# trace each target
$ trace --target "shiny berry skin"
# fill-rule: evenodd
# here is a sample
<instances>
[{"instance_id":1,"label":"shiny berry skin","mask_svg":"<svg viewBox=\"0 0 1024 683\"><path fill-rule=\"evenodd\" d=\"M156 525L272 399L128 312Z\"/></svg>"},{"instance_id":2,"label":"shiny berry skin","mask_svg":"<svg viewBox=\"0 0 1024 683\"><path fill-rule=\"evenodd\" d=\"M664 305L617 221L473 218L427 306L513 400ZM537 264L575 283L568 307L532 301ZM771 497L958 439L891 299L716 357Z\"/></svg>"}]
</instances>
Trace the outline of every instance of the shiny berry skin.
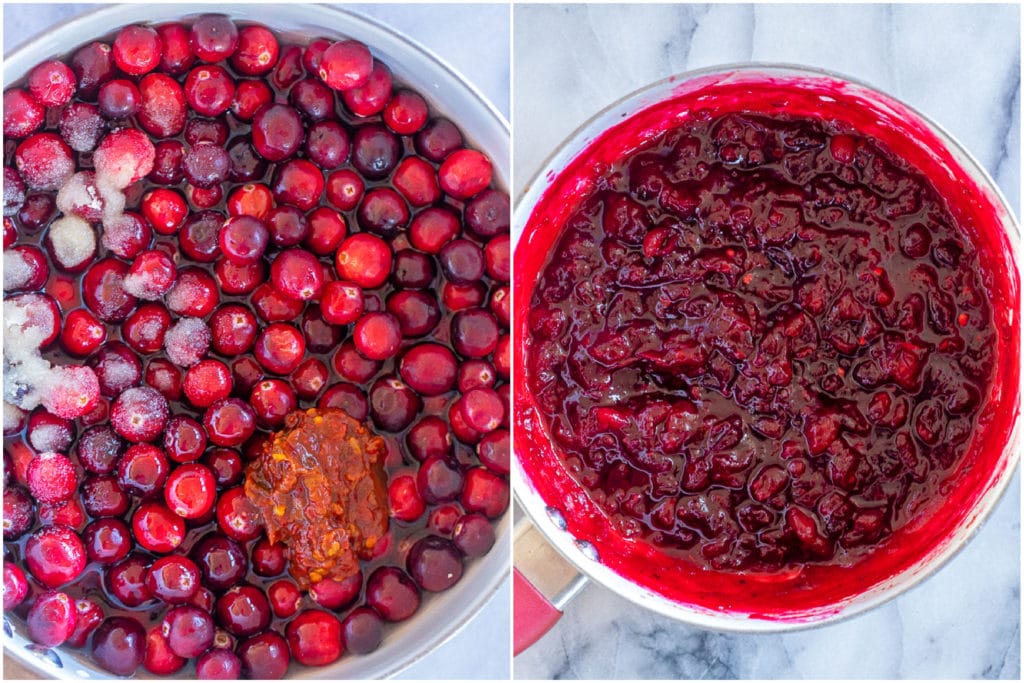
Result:
<instances>
[{"instance_id":1,"label":"shiny berry skin","mask_svg":"<svg viewBox=\"0 0 1024 683\"><path fill-rule=\"evenodd\" d=\"M188 206L186 201L177 191L164 188L157 188L146 194L142 199L141 210L143 215L157 233L163 235L171 235L176 233L182 225L188 213Z\"/></svg>"},{"instance_id":2,"label":"shiny berry skin","mask_svg":"<svg viewBox=\"0 0 1024 683\"><path fill-rule=\"evenodd\" d=\"M93 600L88 598L84 598L75 601L76 619L76 625L71 635L66 642L69 647L80 648L85 646L89 638L102 622L105 616L102 607Z\"/></svg>"},{"instance_id":3,"label":"shiny berry skin","mask_svg":"<svg viewBox=\"0 0 1024 683\"><path fill-rule=\"evenodd\" d=\"M230 538L240 542L247 542L253 540L259 536L262 530L262 518L258 509L248 500L242 487L236 487L222 493L216 502L216 518L221 531Z\"/></svg>"},{"instance_id":4,"label":"shiny berry skin","mask_svg":"<svg viewBox=\"0 0 1024 683\"><path fill-rule=\"evenodd\" d=\"M242 662L242 672L246 677L254 679L282 679L287 672L290 659L288 643L283 637L273 631L268 631L243 641L238 647L237 653Z\"/></svg>"},{"instance_id":5,"label":"shiny berry skin","mask_svg":"<svg viewBox=\"0 0 1024 683\"><path fill-rule=\"evenodd\" d=\"M419 590L416 585L402 570L395 567L386 566L376 569L368 580L366 588L366 603L386 620L392 622L402 621L412 616L417 610L421 600Z\"/></svg>"},{"instance_id":6,"label":"shiny berry skin","mask_svg":"<svg viewBox=\"0 0 1024 683\"><path fill-rule=\"evenodd\" d=\"M215 627L213 619L209 613L191 605L179 605L172 608L166 612L161 623L161 632L167 640L171 651L180 657L189 658L198 656L208 649L213 642Z\"/></svg>"},{"instance_id":7,"label":"shiny berry skin","mask_svg":"<svg viewBox=\"0 0 1024 683\"><path fill-rule=\"evenodd\" d=\"M146 643L146 632L136 619L129 617L110 617L101 623L93 634L92 647L93 657L99 666L111 673L120 676L133 675L144 660Z\"/></svg>"},{"instance_id":8,"label":"shiny berry skin","mask_svg":"<svg viewBox=\"0 0 1024 683\"><path fill-rule=\"evenodd\" d=\"M353 333L353 339L356 347L362 355L369 359L376 360L384 360L392 357L398 352L401 342L401 330L397 319L389 313L372 312L366 314L357 321Z\"/></svg>"},{"instance_id":9,"label":"shiny berry skin","mask_svg":"<svg viewBox=\"0 0 1024 683\"><path fill-rule=\"evenodd\" d=\"M441 190L434 167L419 157L406 157L397 165L393 178L394 186L409 203L415 207L427 206L436 202L441 198Z\"/></svg>"},{"instance_id":10,"label":"shiny berry skin","mask_svg":"<svg viewBox=\"0 0 1024 683\"><path fill-rule=\"evenodd\" d=\"M39 529L30 536L25 546L25 559L30 574L47 588L57 588L77 578L85 568L87 557L84 545L79 536L71 528L60 526L52 526Z\"/></svg>"},{"instance_id":11,"label":"shiny berry skin","mask_svg":"<svg viewBox=\"0 0 1024 683\"><path fill-rule=\"evenodd\" d=\"M454 354L446 347L439 344L423 343L413 347L404 354L399 364L399 372L403 380L414 390L424 396L436 396L451 390L455 384L458 368Z\"/></svg>"},{"instance_id":12,"label":"shiny berry skin","mask_svg":"<svg viewBox=\"0 0 1024 683\"><path fill-rule=\"evenodd\" d=\"M237 680L241 678L242 670L242 661L233 651L220 649L212 649L200 656L196 663L196 677L203 680Z\"/></svg>"},{"instance_id":13,"label":"shiny berry skin","mask_svg":"<svg viewBox=\"0 0 1024 683\"><path fill-rule=\"evenodd\" d=\"M212 339L212 348L224 356L235 356L244 353L250 349L256 338L258 331L256 317L249 309L237 304L226 304L213 313L210 320L210 326L213 334Z\"/></svg>"},{"instance_id":14,"label":"shiny berry skin","mask_svg":"<svg viewBox=\"0 0 1024 683\"><path fill-rule=\"evenodd\" d=\"M15 89L4 91L3 102L4 117L3 130L4 137L15 138L24 138L36 131L43 123L45 116L45 107L33 96L27 90Z\"/></svg>"},{"instance_id":15,"label":"shiny berry skin","mask_svg":"<svg viewBox=\"0 0 1024 683\"><path fill-rule=\"evenodd\" d=\"M435 536L427 536L417 541L411 548L407 557L407 568L411 576L422 589L433 592L447 590L461 579L463 568L463 563L460 551L451 541Z\"/></svg>"},{"instance_id":16,"label":"shiny berry skin","mask_svg":"<svg viewBox=\"0 0 1024 683\"><path fill-rule=\"evenodd\" d=\"M269 72L278 60L279 48L277 40L273 33L265 27L252 25L244 27L238 30L238 50L231 55L231 62L237 71L249 76L258 76Z\"/></svg>"},{"instance_id":17,"label":"shiny berry skin","mask_svg":"<svg viewBox=\"0 0 1024 683\"><path fill-rule=\"evenodd\" d=\"M137 543L145 549L158 553L168 553L176 549L183 542L185 534L185 524L182 518L169 510L163 503L153 502L148 502L141 504L132 517L132 530Z\"/></svg>"},{"instance_id":18,"label":"shiny berry skin","mask_svg":"<svg viewBox=\"0 0 1024 683\"><path fill-rule=\"evenodd\" d=\"M152 596L172 605L187 603L196 593L200 586L200 575L198 567L189 558L178 555L171 555L159 558L149 567L145 577L145 584Z\"/></svg>"},{"instance_id":19,"label":"shiny berry skin","mask_svg":"<svg viewBox=\"0 0 1024 683\"><path fill-rule=\"evenodd\" d=\"M297 402L294 390L288 383L277 379L267 379L260 382L253 388L249 402L253 409L260 424L269 427L277 427L283 423L286 416L297 408Z\"/></svg>"},{"instance_id":20,"label":"shiny berry skin","mask_svg":"<svg viewBox=\"0 0 1024 683\"><path fill-rule=\"evenodd\" d=\"M469 512L479 512L492 519L498 518L507 508L509 501L509 487L506 481L492 472L482 467L473 467L466 474L461 499L464 508Z\"/></svg>"},{"instance_id":21,"label":"shiny berry skin","mask_svg":"<svg viewBox=\"0 0 1024 683\"><path fill-rule=\"evenodd\" d=\"M277 374L286 375L294 371L303 360L306 344L302 333L293 326L282 323L273 323L265 328L256 341L253 353L258 361L267 371Z\"/></svg>"},{"instance_id":22,"label":"shiny berry skin","mask_svg":"<svg viewBox=\"0 0 1024 683\"><path fill-rule=\"evenodd\" d=\"M175 468L168 477L164 490L164 498L169 510L185 519L201 519L213 509L216 498L216 481L213 474L206 465L195 463L188 463Z\"/></svg>"},{"instance_id":23,"label":"shiny berry skin","mask_svg":"<svg viewBox=\"0 0 1024 683\"><path fill-rule=\"evenodd\" d=\"M226 59L234 54L240 43L239 31L232 20L224 16L218 15L204 15L196 19L192 25L189 37L189 44L193 52L199 60L212 63Z\"/></svg>"},{"instance_id":24,"label":"shiny berry skin","mask_svg":"<svg viewBox=\"0 0 1024 683\"><path fill-rule=\"evenodd\" d=\"M151 497L159 493L165 482L168 475L169 467L166 456L162 450L151 444L136 444L127 449L117 466L118 483L124 490L132 495L142 498Z\"/></svg>"},{"instance_id":25,"label":"shiny berry skin","mask_svg":"<svg viewBox=\"0 0 1024 683\"><path fill-rule=\"evenodd\" d=\"M355 283L342 280L337 280L326 283L320 301L321 314L326 322L337 325L343 325L352 323L359 319L364 310L364 301L361 288Z\"/></svg>"},{"instance_id":26,"label":"shiny berry skin","mask_svg":"<svg viewBox=\"0 0 1024 683\"><path fill-rule=\"evenodd\" d=\"M22 603L27 596L29 588L27 580L23 571L18 565L12 562L3 562L3 609L6 611L12 610Z\"/></svg>"},{"instance_id":27,"label":"shiny berry skin","mask_svg":"<svg viewBox=\"0 0 1024 683\"><path fill-rule=\"evenodd\" d=\"M389 498L392 516L404 522L412 522L418 519L424 514L426 507L416 488L416 480L414 476L408 475L401 475L391 479L389 486Z\"/></svg>"},{"instance_id":28,"label":"shiny berry skin","mask_svg":"<svg viewBox=\"0 0 1024 683\"><path fill-rule=\"evenodd\" d=\"M143 665L148 672L160 676L168 676L180 670L186 664L186 659L178 656L171 651L167 639L162 633L161 625L150 627L146 637L146 644Z\"/></svg>"},{"instance_id":29,"label":"shiny berry skin","mask_svg":"<svg viewBox=\"0 0 1024 683\"><path fill-rule=\"evenodd\" d=\"M304 134L301 116L294 108L283 104L272 104L261 109L254 115L252 127L252 138L255 149L266 160L272 162L282 161L293 155L300 148Z\"/></svg>"},{"instance_id":30,"label":"shiny berry skin","mask_svg":"<svg viewBox=\"0 0 1024 683\"><path fill-rule=\"evenodd\" d=\"M321 79L332 89L341 91L348 90L365 85L369 79L373 65L373 58L366 46L358 41L350 40L344 40L333 44L326 48L320 59L318 73Z\"/></svg>"},{"instance_id":31,"label":"shiny berry skin","mask_svg":"<svg viewBox=\"0 0 1024 683\"><path fill-rule=\"evenodd\" d=\"M216 604L216 617L218 623L234 636L245 637L254 635L266 629L270 623L272 615L269 603L266 596L261 590L249 585L241 585L232 587L219 597Z\"/></svg>"},{"instance_id":32,"label":"shiny berry skin","mask_svg":"<svg viewBox=\"0 0 1024 683\"><path fill-rule=\"evenodd\" d=\"M192 109L203 116L216 117L226 112L231 105L235 94L235 84L232 78L226 70L219 66L211 64L197 66L190 70L184 84L184 92L186 100Z\"/></svg>"},{"instance_id":33,"label":"shiny berry skin","mask_svg":"<svg viewBox=\"0 0 1024 683\"><path fill-rule=\"evenodd\" d=\"M106 340L106 328L92 313L85 309L76 309L69 312L66 316L61 331L61 342L66 351L74 355L84 357L96 350Z\"/></svg>"},{"instance_id":34,"label":"shiny berry skin","mask_svg":"<svg viewBox=\"0 0 1024 683\"><path fill-rule=\"evenodd\" d=\"M230 447L242 444L252 435L256 427L256 418L250 406L239 399L229 398L216 401L207 408L203 420L210 442L218 446Z\"/></svg>"},{"instance_id":35,"label":"shiny berry skin","mask_svg":"<svg viewBox=\"0 0 1024 683\"><path fill-rule=\"evenodd\" d=\"M30 71L27 84L30 93L43 105L47 107L56 107L61 106L69 102L75 90L76 82L74 73L67 65L62 62L51 60L39 64Z\"/></svg>"},{"instance_id":36,"label":"shiny berry skin","mask_svg":"<svg viewBox=\"0 0 1024 683\"><path fill-rule=\"evenodd\" d=\"M99 90L97 102L100 113L105 117L112 120L126 119L134 115L138 112L141 95L138 87L126 79L117 79L104 83Z\"/></svg>"},{"instance_id":37,"label":"shiny berry skin","mask_svg":"<svg viewBox=\"0 0 1024 683\"><path fill-rule=\"evenodd\" d=\"M231 539L219 534L210 534L199 541L189 555L199 568L204 586L216 591L222 591L239 582L248 570L248 561L244 551L238 543Z\"/></svg>"},{"instance_id":38,"label":"shiny berry skin","mask_svg":"<svg viewBox=\"0 0 1024 683\"><path fill-rule=\"evenodd\" d=\"M289 648L298 663L309 666L324 666L337 660L342 655L341 632L341 625L337 617L328 612L319 610L306 610L289 622L286 632Z\"/></svg>"},{"instance_id":39,"label":"shiny berry skin","mask_svg":"<svg viewBox=\"0 0 1024 683\"><path fill-rule=\"evenodd\" d=\"M257 218L246 215L230 217L223 225L220 231L218 240L221 251L228 260L239 265L247 265L260 260L270 241L270 234L263 222Z\"/></svg>"},{"instance_id":40,"label":"shiny berry skin","mask_svg":"<svg viewBox=\"0 0 1024 683\"><path fill-rule=\"evenodd\" d=\"M185 73L193 64L196 59L189 43L189 30L180 23L171 23L155 27L162 41L164 49L161 57L160 70L173 76L178 76Z\"/></svg>"},{"instance_id":41,"label":"shiny berry skin","mask_svg":"<svg viewBox=\"0 0 1024 683\"><path fill-rule=\"evenodd\" d=\"M26 619L29 637L37 644L47 648L57 647L66 641L74 631L77 619L77 615L73 601L66 593L54 591L47 591L37 597L28 612Z\"/></svg>"},{"instance_id":42,"label":"shiny berry skin","mask_svg":"<svg viewBox=\"0 0 1024 683\"><path fill-rule=\"evenodd\" d=\"M342 622L342 641L348 651L354 654L367 654L377 649L383 638L383 620L373 609L366 607L360 607L351 611Z\"/></svg>"},{"instance_id":43,"label":"shiny berry skin","mask_svg":"<svg viewBox=\"0 0 1024 683\"><path fill-rule=\"evenodd\" d=\"M468 199L480 193L490 184L493 171L490 160L484 155L476 150L463 149L455 152L448 156L442 164L439 170L439 179L441 187L446 193L459 199Z\"/></svg>"},{"instance_id":44,"label":"shiny berry skin","mask_svg":"<svg viewBox=\"0 0 1024 683\"><path fill-rule=\"evenodd\" d=\"M365 178L371 180L383 179L395 168L402 155L401 141L396 136L383 126L372 124L359 127L353 136L352 145L351 162L354 168Z\"/></svg>"},{"instance_id":45,"label":"shiny berry skin","mask_svg":"<svg viewBox=\"0 0 1024 683\"><path fill-rule=\"evenodd\" d=\"M102 564L112 564L120 561L127 556L132 546L131 535L128 527L121 519L106 518L93 521L85 528L83 536L88 558L92 561Z\"/></svg>"},{"instance_id":46,"label":"shiny berry skin","mask_svg":"<svg viewBox=\"0 0 1024 683\"><path fill-rule=\"evenodd\" d=\"M306 301L316 298L320 293L324 285L323 278L323 269L315 256L306 250L293 248L280 252L274 259L271 265L271 279L275 287L284 294L298 300Z\"/></svg>"},{"instance_id":47,"label":"shiny berry skin","mask_svg":"<svg viewBox=\"0 0 1024 683\"><path fill-rule=\"evenodd\" d=\"M345 239L339 247L335 259L336 269L341 279L352 281L365 289L373 289L385 283L391 271L392 259L391 250L387 243L379 237L365 233L357 233Z\"/></svg>"},{"instance_id":48,"label":"shiny berry skin","mask_svg":"<svg viewBox=\"0 0 1024 683\"><path fill-rule=\"evenodd\" d=\"M365 184L359 174L349 169L344 169L333 172L329 175L326 182L325 191L328 201L338 209L344 211L350 211L356 207L361 199L365 189Z\"/></svg>"},{"instance_id":49,"label":"shiny berry skin","mask_svg":"<svg viewBox=\"0 0 1024 683\"><path fill-rule=\"evenodd\" d=\"M113 60L120 69L131 76L140 76L153 70L159 65L162 53L163 45L158 33L152 28L141 26L128 26L121 29L115 38L112 52Z\"/></svg>"},{"instance_id":50,"label":"shiny berry skin","mask_svg":"<svg viewBox=\"0 0 1024 683\"><path fill-rule=\"evenodd\" d=\"M210 359L201 361L186 372L183 387L184 393L190 403L199 408L205 408L220 400L227 398L232 388L232 379L230 371L224 363L217 360Z\"/></svg>"},{"instance_id":51,"label":"shiny berry skin","mask_svg":"<svg viewBox=\"0 0 1024 683\"><path fill-rule=\"evenodd\" d=\"M294 583L287 579L283 579L271 583L267 589L268 599L274 614L279 618L287 618L296 613L302 601L303 594Z\"/></svg>"},{"instance_id":52,"label":"shiny berry skin","mask_svg":"<svg viewBox=\"0 0 1024 683\"><path fill-rule=\"evenodd\" d=\"M342 98L347 108L355 115L361 117L368 117L380 113L384 108L391 95L393 83L389 68L381 62L375 60L368 79L364 85L347 90L341 92Z\"/></svg>"},{"instance_id":53,"label":"shiny berry skin","mask_svg":"<svg viewBox=\"0 0 1024 683\"><path fill-rule=\"evenodd\" d=\"M408 232L410 242L416 249L431 254L439 253L444 245L457 236L461 229L459 218L454 212L445 207L430 207L416 214L411 223Z\"/></svg>"}]
</instances>

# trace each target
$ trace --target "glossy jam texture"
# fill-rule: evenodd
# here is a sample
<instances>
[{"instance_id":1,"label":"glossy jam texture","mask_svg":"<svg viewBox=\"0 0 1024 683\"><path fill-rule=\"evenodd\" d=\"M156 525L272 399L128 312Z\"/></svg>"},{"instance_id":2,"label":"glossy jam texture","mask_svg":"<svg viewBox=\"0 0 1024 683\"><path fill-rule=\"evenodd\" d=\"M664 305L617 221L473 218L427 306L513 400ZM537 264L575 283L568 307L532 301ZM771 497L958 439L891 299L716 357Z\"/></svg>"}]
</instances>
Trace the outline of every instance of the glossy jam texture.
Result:
<instances>
[{"instance_id":1,"label":"glossy jam texture","mask_svg":"<svg viewBox=\"0 0 1024 683\"><path fill-rule=\"evenodd\" d=\"M670 132L617 164L572 217L535 290L530 325L535 340L529 368L533 391L568 467L626 536L637 536L712 568L769 571L797 561L848 563L940 500L936 485L961 461L991 378L995 339L974 251L925 179L864 138L811 119L787 120L737 114L720 117L696 115L694 123Z\"/></svg>"}]
</instances>

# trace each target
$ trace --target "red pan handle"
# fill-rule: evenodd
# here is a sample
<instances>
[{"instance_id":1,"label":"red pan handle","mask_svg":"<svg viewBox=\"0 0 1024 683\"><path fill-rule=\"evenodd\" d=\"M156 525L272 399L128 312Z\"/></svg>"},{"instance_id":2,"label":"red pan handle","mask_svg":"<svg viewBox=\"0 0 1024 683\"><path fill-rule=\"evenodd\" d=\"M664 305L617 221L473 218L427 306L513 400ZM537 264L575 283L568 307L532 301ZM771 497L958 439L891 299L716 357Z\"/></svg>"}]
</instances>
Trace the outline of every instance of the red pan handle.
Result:
<instances>
[{"instance_id":1,"label":"red pan handle","mask_svg":"<svg viewBox=\"0 0 1024 683\"><path fill-rule=\"evenodd\" d=\"M563 614L544 597L538 589L524 577L518 568L514 568L513 597L513 635L514 655L518 655L532 645L551 629Z\"/></svg>"}]
</instances>

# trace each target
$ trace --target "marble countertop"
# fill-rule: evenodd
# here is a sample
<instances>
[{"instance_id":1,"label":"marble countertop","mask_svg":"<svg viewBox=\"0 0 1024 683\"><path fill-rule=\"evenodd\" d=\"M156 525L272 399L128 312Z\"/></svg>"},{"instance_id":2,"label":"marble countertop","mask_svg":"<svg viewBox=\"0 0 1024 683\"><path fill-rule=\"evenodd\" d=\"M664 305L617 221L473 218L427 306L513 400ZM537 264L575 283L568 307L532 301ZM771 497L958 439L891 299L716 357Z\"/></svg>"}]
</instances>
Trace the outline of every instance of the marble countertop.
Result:
<instances>
[{"instance_id":1,"label":"marble countertop","mask_svg":"<svg viewBox=\"0 0 1024 683\"><path fill-rule=\"evenodd\" d=\"M790 62L831 69L878 86L924 112L956 136L992 174L1019 216L1020 162L1020 23L1018 6L885 5L720 5L711 6L517 5L514 15L514 164L517 195L557 144L590 116L627 93L670 74L717 64L752 61ZM968 547L942 570L914 590L876 610L840 624L792 634L754 636L714 633L684 626L646 611L592 584L569 605L560 624L513 663L516 678L820 679L825 678L1020 678L1020 477L1018 472L997 509Z\"/></svg>"},{"instance_id":2,"label":"marble countertop","mask_svg":"<svg viewBox=\"0 0 1024 683\"><path fill-rule=\"evenodd\" d=\"M419 5L387 4L383 5L343 5L348 9L374 18L426 47L451 65L472 83L508 118L510 109L509 83L510 11L508 5ZM510 583L507 579L484 608L453 638L400 674L398 679L507 679L510 674ZM74 4L4 4L4 49L9 51L51 26L91 9L96 5ZM13 668L5 672L5 678L23 676Z\"/></svg>"}]
</instances>

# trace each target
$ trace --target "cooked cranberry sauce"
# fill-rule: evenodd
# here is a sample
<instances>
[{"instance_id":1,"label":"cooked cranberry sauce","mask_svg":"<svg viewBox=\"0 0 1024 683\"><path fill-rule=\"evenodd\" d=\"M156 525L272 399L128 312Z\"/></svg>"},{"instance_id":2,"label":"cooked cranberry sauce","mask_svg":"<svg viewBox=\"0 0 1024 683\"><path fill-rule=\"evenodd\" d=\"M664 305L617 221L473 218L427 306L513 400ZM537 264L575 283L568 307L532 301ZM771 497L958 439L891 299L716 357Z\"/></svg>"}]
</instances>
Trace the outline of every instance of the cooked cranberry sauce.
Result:
<instances>
[{"instance_id":1,"label":"cooked cranberry sauce","mask_svg":"<svg viewBox=\"0 0 1024 683\"><path fill-rule=\"evenodd\" d=\"M4 94L5 403L4 408L4 607L26 620L29 636L42 647L88 647L98 665L115 674L191 672L201 678L280 678L291 662L316 666L377 649L392 623L411 618L430 594L457 584L465 563L488 552L509 499L509 200L492 186L492 161L467 143L456 127L355 40L285 44L270 30L210 15L186 25L132 26L74 51L66 62L48 61ZM246 473L277 432L304 416L295 410L342 419L373 442L374 496L349 496L356 509L332 513L375 520L343 580L326 580L288 566L293 548L267 540L261 509L246 496ZM330 562L343 539L308 549L305 567ZM319 478L354 475L338 465Z\"/></svg>"},{"instance_id":2,"label":"cooked cranberry sauce","mask_svg":"<svg viewBox=\"0 0 1024 683\"><path fill-rule=\"evenodd\" d=\"M716 569L772 572L796 563L851 565L894 532L941 503L940 482L962 461L992 378L997 341L976 253L927 179L871 139L815 118L700 113L619 161L604 174L567 222L532 291L527 379L566 468L627 538L640 538L670 554Z\"/></svg>"}]
</instances>

